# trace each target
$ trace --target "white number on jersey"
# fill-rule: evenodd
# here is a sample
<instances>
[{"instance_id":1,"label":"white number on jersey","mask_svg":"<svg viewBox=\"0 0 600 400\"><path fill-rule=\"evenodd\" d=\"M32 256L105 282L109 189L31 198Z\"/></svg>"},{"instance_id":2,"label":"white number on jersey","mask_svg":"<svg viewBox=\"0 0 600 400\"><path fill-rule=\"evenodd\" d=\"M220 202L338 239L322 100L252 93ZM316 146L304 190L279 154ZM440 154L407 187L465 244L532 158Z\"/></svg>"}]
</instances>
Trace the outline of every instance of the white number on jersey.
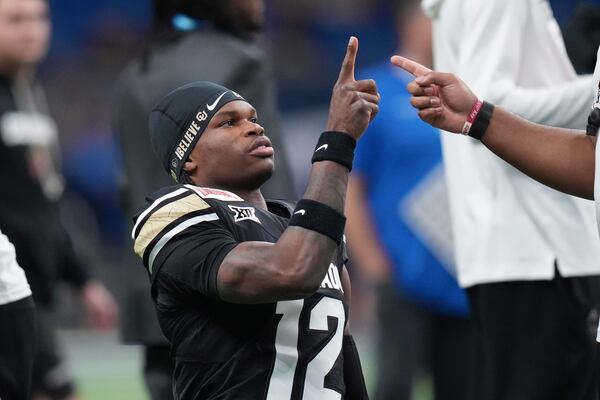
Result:
<instances>
[{"instance_id":1,"label":"white number on jersey","mask_svg":"<svg viewBox=\"0 0 600 400\"><path fill-rule=\"evenodd\" d=\"M306 365L306 374L302 399L337 400L341 399L341 394L333 390L324 387L324 381L325 377L333 367L342 349L345 312L342 301L329 297L323 297L311 310L309 326L310 330L328 331L328 317L334 317L338 321L335 333L317 355ZM300 315L304 304L304 300L293 300L277 302L276 313L282 315L277 330L275 343L276 357L274 368L268 387L267 400L285 400L291 398L293 383L298 361L298 336Z\"/></svg>"}]
</instances>

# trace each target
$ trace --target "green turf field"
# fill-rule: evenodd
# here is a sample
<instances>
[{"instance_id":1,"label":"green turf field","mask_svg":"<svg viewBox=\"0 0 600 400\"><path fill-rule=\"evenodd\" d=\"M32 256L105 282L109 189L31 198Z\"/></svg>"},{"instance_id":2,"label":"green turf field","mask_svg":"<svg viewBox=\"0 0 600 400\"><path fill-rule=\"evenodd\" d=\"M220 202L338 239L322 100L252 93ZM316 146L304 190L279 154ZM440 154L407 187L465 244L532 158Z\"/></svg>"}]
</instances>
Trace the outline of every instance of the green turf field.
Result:
<instances>
[{"instance_id":1,"label":"green turf field","mask_svg":"<svg viewBox=\"0 0 600 400\"><path fill-rule=\"evenodd\" d=\"M118 337L115 332L105 333L97 333L85 331L61 331L61 337L66 349L70 367L78 382L78 387L83 400L147 400L147 396L140 373L141 369L141 355L139 346L126 346L118 344ZM361 335L357 335L357 343L359 347L368 385L372 383L375 373L373 365L373 352L372 339ZM427 400L432 398L429 379L420 379L415 389L413 400Z\"/></svg>"},{"instance_id":2,"label":"green turf field","mask_svg":"<svg viewBox=\"0 0 600 400\"><path fill-rule=\"evenodd\" d=\"M117 333L97 333L85 331L62 331L61 336L65 345L72 373L76 376L78 388L82 396L82 400L145 400L147 397L140 374L141 366L140 348L136 346L125 346L118 343Z\"/></svg>"}]
</instances>

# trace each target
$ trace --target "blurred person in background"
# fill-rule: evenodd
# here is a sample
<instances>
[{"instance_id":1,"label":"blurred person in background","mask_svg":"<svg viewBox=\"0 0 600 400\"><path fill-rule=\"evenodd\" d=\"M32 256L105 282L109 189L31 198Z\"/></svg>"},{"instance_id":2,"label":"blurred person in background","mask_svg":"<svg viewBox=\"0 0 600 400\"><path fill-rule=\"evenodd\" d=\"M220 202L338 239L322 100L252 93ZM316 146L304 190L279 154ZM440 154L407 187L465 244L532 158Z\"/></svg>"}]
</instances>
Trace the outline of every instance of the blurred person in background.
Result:
<instances>
[{"instance_id":1,"label":"blurred person in background","mask_svg":"<svg viewBox=\"0 0 600 400\"><path fill-rule=\"evenodd\" d=\"M594 351L594 340L589 322L600 271L600 246L594 221L594 208L591 202L562 194L537 183L495 156L479 142L444 134L442 140L455 242L455 256L459 282L467 290L479 340L476 370L477 398L482 400L531 399L587 399L584 388L589 387ZM436 69L457 73L483 98L534 122L560 127L583 128L589 111L591 76L577 76L567 55L560 31L547 0L424 0L425 8L434 21L434 62Z\"/></svg>"},{"instance_id":2,"label":"blurred person in background","mask_svg":"<svg viewBox=\"0 0 600 400\"><path fill-rule=\"evenodd\" d=\"M279 149L274 176L263 188L265 195L274 198L296 199L294 188L284 149L282 133L277 116L275 87L267 60L255 41L264 24L264 0L155 0L153 31L142 55L131 63L119 79L114 110L114 127L122 154L123 169L123 191L125 211L128 216L134 215L134 207L142 203L146 195L173 182L156 161L148 133L148 116L156 101L172 90L187 83L203 80L224 85L239 93L255 106L261 117L261 123L268 131L274 146ZM171 388L172 365L168 344L159 328L153 305L150 298L148 284L141 262L128 252L126 262L126 288L124 302L123 335L125 343L141 343L145 345L144 377L150 394L155 399L172 399Z\"/></svg>"},{"instance_id":3,"label":"blurred person in background","mask_svg":"<svg viewBox=\"0 0 600 400\"><path fill-rule=\"evenodd\" d=\"M15 400L30 400L31 382L36 340L35 333L35 306L31 295L31 291L24 272L17 262L14 246L0 230L0 325L3 329L0 329L0 399Z\"/></svg>"},{"instance_id":4,"label":"blurred person in background","mask_svg":"<svg viewBox=\"0 0 600 400\"><path fill-rule=\"evenodd\" d=\"M379 324L377 371L374 394L374 400L410 400L421 367L432 374L436 400L468 400L471 353L470 344L471 335L466 295L452 274L452 239L439 136L437 131L418 119L408 101L410 95L403 89L412 77L386 62L361 74L376 80L382 97L378 118L372 122L356 153L354 168L350 177L346 212L348 219L347 232L354 263L375 286L377 298L377 316ZM421 9L419 0L396 0L397 28L400 52L411 56L428 66L432 63L431 22ZM436 206L433 214L427 205Z\"/></svg>"},{"instance_id":5,"label":"blurred person in background","mask_svg":"<svg viewBox=\"0 0 600 400\"><path fill-rule=\"evenodd\" d=\"M45 0L0 0L0 164L5 172L0 177L0 227L14 245L18 264L25 270L38 310L38 346L33 368L32 392L34 397L57 399L76 398L73 380L66 371L62 353L57 344L51 314L54 303L54 295L58 282L65 281L77 290L92 327L107 328L114 326L118 312L115 302L102 284L93 279L75 254L68 234L61 223L57 207L64 187L57 164L58 136L56 125L50 116L42 88L35 78L35 68L46 53L50 35L49 9Z\"/></svg>"}]
</instances>

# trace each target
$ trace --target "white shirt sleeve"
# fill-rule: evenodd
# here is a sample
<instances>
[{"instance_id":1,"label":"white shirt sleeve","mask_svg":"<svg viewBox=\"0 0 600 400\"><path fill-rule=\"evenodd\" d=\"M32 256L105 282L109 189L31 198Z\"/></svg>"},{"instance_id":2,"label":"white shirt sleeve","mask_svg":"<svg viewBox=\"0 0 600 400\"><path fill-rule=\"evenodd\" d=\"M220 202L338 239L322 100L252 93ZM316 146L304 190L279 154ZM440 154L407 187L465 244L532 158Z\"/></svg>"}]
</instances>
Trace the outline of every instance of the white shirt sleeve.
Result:
<instances>
[{"instance_id":1,"label":"white shirt sleeve","mask_svg":"<svg viewBox=\"0 0 600 400\"><path fill-rule=\"evenodd\" d=\"M459 61L459 75L468 78L468 83L478 96L495 104L503 107L533 122L555 126L571 127L583 124L581 118L589 109L590 97L583 95L588 93L592 80L591 76L583 76L569 83L540 88L517 87L514 77L519 75L519 69L524 67L521 59L523 38L528 37L528 13L533 12L528 1L518 0L487 1L479 0L466 0L460 3L464 11L460 14L465 17Z\"/></svg>"},{"instance_id":2,"label":"white shirt sleeve","mask_svg":"<svg viewBox=\"0 0 600 400\"><path fill-rule=\"evenodd\" d=\"M10 303L24 298L31 295L31 291L23 269L17 264L16 257L15 248L5 235L0 230L0 305Z\"/></svg>"}]
</instances>

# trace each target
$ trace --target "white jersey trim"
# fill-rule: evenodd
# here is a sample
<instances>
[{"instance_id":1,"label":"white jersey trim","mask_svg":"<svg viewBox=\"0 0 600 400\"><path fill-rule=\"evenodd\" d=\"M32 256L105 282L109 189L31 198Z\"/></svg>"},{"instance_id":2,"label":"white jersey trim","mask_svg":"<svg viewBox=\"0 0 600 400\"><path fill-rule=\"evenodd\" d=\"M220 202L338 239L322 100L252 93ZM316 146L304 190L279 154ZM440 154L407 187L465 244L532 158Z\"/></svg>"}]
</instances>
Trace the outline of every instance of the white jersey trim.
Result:
<instances>
[{"instance_id":1,"label":"white jersey trim","mask_svg":"<svg viewBox=\"0 0 600 400\"><path fill-rule=\"evenodd\" d=\"M219 218L215 212L210 214L202 215L195 217L189 219L176 226L168 232L162 236L160 240L156 244L153 248L149 256L148 261L148 269L151 275L153 272L153 264L156 257L160 251L166 244L166 243L176 235L189 227L197 224L203 222L218 220Z\"/></svg>"},{"instance_id":2,"label":"white jersey trim","mask_svg":"<svg viewBox=\"0 0 600 400\"><path fill-rule=\"evenodd\" d=\"M189 189L181 188L162 196L154 201L145 211L141 213L137 219L135 224L132 230L131 236L135 241L135 234L141 221L143 221L145 217L159 206L163 201L177 196L184 193Z\"/></svg>"}]
</instances>

